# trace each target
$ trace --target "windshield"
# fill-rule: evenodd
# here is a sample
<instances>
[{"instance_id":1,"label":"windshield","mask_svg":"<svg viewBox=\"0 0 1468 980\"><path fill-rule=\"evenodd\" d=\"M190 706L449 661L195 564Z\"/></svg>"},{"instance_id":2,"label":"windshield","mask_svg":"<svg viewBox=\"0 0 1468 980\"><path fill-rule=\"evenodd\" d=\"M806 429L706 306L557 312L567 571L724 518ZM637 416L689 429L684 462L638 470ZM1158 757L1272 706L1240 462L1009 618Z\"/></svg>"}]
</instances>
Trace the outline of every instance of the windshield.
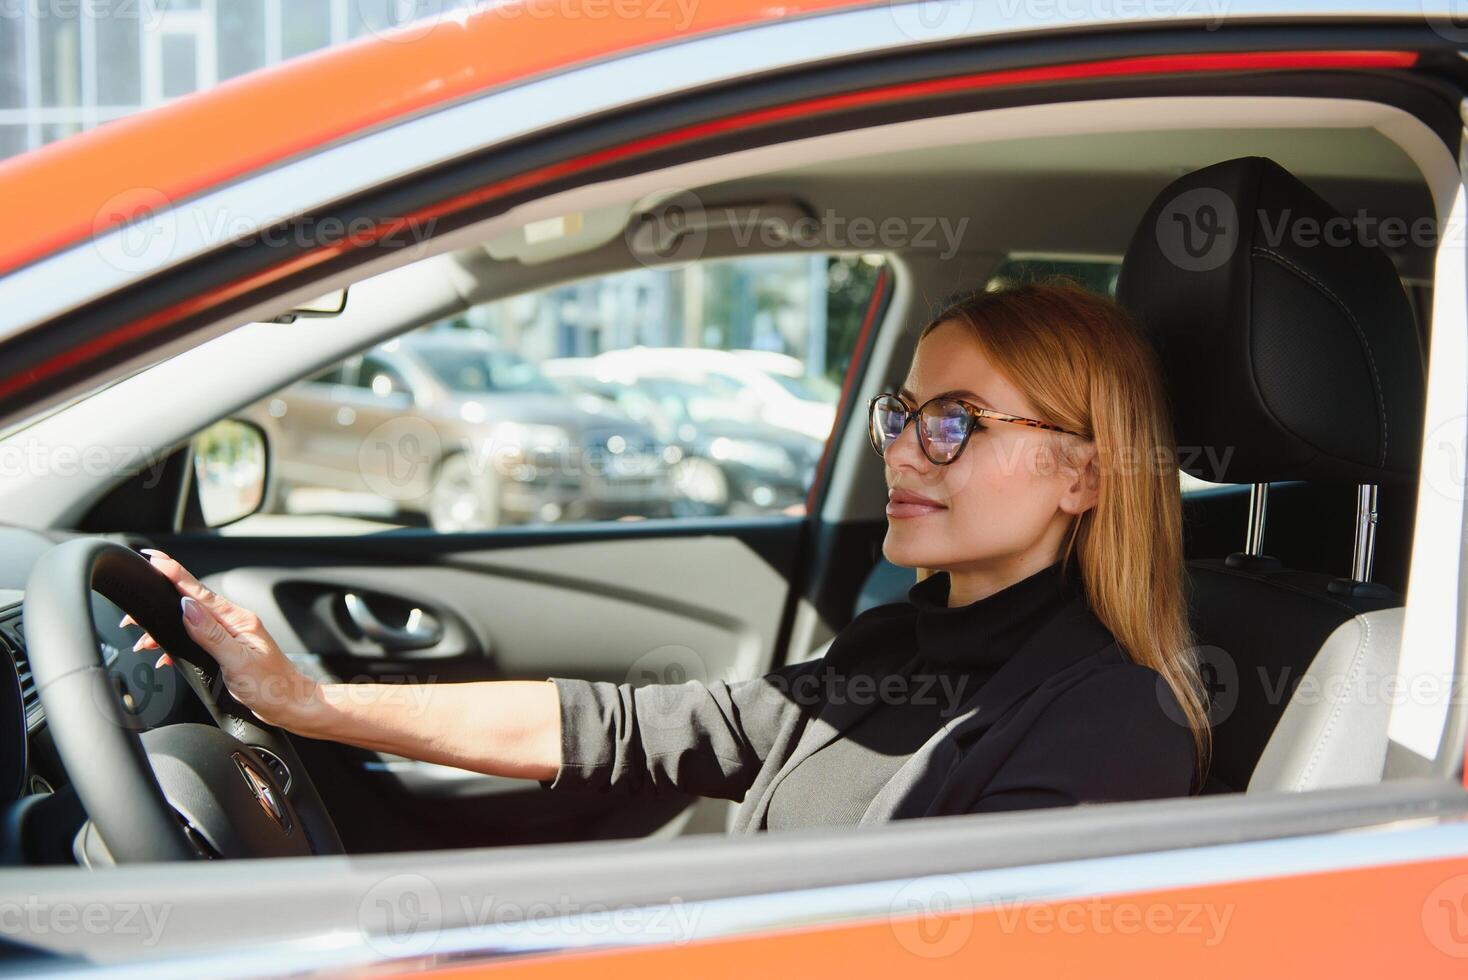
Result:
<instances>
[{"instance_id":1,"label":"windshield","mask_svg":"<svg viewBox=\"0 0 1468 980\"><path fill-rule=\"evenodd\" d=\"M455 392L476 394L495 393L558 393L558 389L530 361L510 352L447 348L421 349L414 352L433 376L446 387Z\"/></svg>"}]
</instances>

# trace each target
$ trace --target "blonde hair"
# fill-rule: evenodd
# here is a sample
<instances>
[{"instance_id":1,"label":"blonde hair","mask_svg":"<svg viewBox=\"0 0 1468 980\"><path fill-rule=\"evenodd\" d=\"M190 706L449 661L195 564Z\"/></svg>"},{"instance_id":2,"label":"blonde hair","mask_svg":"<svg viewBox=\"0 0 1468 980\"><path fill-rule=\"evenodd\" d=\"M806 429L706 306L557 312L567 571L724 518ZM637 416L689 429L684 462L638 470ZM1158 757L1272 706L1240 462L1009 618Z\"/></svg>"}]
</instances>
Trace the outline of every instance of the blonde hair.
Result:
<instances>
[{"instance_id":1,"label":"blonde hair","mask_svg":"<svg viewBox=\"0 0 1468 980\"><path fill-rule=\"evenodd\" d=\"M1057 432L1061 455L1094 443L1100 477L1097 504L1075 517L1060 557L1064 568L1076 559L1091 609L1134 662L1157 670L1176 696L1194 738L1199 788L1207 768L1211 739L1194 638L1187 615L1188 601L1182 544L1182 508L1172 417L1155 351L1132 316L1119 304L1064 277L1053 276L969 295L949 304L921 330L919 341L943 322L956 321L969 331L988 360L1028 397L1042 419L1090 436L1090 444ZM933 572L918 568L918 582Z\"/></svg>"}]
</instances>

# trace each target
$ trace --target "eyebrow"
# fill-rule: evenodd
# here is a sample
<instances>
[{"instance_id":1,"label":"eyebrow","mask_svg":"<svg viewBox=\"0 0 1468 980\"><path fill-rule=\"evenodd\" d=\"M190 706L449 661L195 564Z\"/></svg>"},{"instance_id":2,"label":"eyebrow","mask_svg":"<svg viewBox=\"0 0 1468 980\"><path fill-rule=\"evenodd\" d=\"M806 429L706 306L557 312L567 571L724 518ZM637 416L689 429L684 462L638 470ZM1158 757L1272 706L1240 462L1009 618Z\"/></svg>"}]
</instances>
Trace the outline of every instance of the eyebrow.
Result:
<instances>
[{"instance_id":1,"label":"eyebrow","mask_svg":"<svg viewBox=\"0 0 1468 980\"><path fill-rule=\"evenodd\" d=\"M995 410L994 406L981 395L970 390L964 389L954 389L939 393L931 397L944 397L965 396L977 402L987 408ZM898 394L904 396L913 401L917 400L914 393L904 387L899 389Z\"/></svg>"}]
</instances>

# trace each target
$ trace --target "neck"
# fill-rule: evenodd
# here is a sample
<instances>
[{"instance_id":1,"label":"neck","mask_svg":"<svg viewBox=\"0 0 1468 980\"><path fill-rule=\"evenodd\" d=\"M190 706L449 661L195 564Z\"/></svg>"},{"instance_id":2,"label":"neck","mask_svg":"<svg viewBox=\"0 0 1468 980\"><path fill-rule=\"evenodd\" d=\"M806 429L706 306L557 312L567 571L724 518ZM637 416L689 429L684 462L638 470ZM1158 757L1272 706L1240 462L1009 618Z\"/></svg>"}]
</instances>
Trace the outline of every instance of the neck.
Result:
<instances>
[{"instance_id":1,"label":"neck","mask_svg":"<svg viewBox=\"0 0 1468 980\"><path fill-rule=\"evenodd\" d=\"M1059 555L1040 555L1025 556L990 567L972 569L968 568L949 570L950 581L948 603L950 608L969 604L989 596L1059 561Z\"/></svg>"}]
</instances>

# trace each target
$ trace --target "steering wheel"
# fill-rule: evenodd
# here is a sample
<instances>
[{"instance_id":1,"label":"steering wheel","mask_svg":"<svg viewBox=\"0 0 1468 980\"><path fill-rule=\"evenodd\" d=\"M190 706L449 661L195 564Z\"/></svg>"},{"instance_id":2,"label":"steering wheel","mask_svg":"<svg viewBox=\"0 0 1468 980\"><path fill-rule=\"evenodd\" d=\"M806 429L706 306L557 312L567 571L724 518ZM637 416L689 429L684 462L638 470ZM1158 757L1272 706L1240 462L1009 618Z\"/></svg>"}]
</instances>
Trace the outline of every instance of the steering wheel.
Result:
<instances>
[{"instance_id":1,"label":"steering wheel","mask_svg":"<svg viewBox=\"0 0 1468 980\"><path fill-rule=\"evenodd\" d=\"M179 592L144 556L105 538L87 537L61 543L40 556L29 575L23 601L28 655L48 726L68 775L107 851L119 863L226 857L272 857L343 853L341 841L322 801L283 730L264 723L226 691L216 661L189 637L181 621ZM126 710L93 628L92 591L121 607L170 654L184 683L194 691L214 723L182 722L148 728L137 715Z\"/></svg>"}]
</instances>

